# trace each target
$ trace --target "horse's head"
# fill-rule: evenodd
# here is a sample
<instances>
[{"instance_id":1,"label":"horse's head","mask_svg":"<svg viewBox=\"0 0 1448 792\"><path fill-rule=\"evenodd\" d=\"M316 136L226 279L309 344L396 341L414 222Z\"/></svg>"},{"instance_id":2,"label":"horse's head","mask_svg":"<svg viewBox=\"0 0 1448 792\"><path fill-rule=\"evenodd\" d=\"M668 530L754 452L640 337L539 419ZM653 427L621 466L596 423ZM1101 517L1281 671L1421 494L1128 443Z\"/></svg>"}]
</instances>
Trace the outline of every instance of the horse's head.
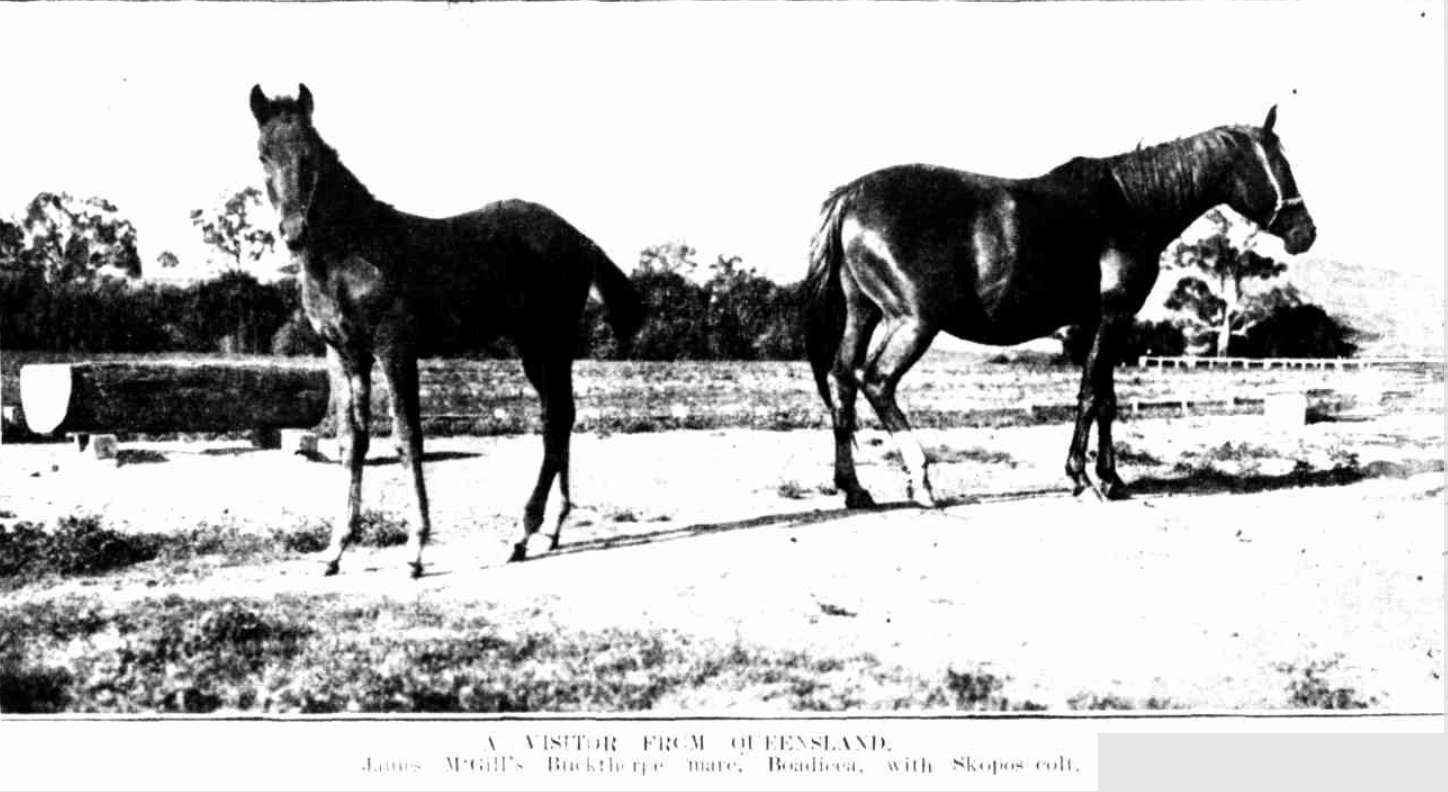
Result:
<instances>
[{"instance_id":1,"label":"horse's head","mask_svg":"<svg viewBox=\"0 0 1448 792\"><path fill-rule=\"evenodd\" d=\"M1276 106L1272 106L1261 128L1247 130L1248 145L1243 148L1234 176L1228 203L1232 208L1282 240L1287 253L1296 254L1308 250L1316 239L1316 228L1299 191L1278 137L1273 130L1276 118Z\"/></svg>"},{"instance_id":2,"label":"horse's head","mask_svg":"<svg viewBox=\"0 0 1448 792\"><path fill-rule=\"evenodd\" d=\"M313 101L309 89L301 84L296 98L268 98L257 85L250 93L250 106L259 126L259 157L265 172L266 190L271 203L280 216L280 235L289 248L295 250L304 244L327 149L312 124Z\"/></svg>"}]
</instances>

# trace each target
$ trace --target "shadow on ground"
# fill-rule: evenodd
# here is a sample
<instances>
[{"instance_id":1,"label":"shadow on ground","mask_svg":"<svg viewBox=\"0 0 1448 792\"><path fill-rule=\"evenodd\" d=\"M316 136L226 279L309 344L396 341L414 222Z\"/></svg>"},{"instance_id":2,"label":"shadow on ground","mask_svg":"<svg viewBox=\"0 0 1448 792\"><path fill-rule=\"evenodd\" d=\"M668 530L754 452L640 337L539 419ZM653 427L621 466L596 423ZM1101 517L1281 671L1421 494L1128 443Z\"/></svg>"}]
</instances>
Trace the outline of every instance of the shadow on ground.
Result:
<instances>
[{"instance_id":1,"label":"shadow on ground","mask_svg":"<svg viewBox=\"0 0 1448 792\"><path fill-rule=\"evenodd\" d=\"M424 451L423 458L424 463L447 461L472 458L483 456L478 452L446 451ZM392 464L398 464L400 460L398 456L394 454L392 455L370 458L364 463L368 466L378 466ZM334 461L325 457L321 457L319 461Z\"/></svg>"},{"instance_id":2,"label":"shadow on ground","mask_svg":"<svg viewBox=\"0 0 1448 792\"><path fill-rule=\"evenodd\" d=\"M554 556L644 545L736 531L779 525L793 525L802 526L839 519L854 515L918 508L911 502L902 502L881 505L867 509L820 509L767 515L735 521L697 524L649 532L571 542L566 541L556 550L526 560L539 560Z\"/></svg>"},{"instance_id":3,"label":"shadow on ground","mask_svg":"<svg viewBox=\"0 0 1448 792\"><path fill-rule=\"evenodd\" d=\"M1405 478L1425 473L1444 472L1444 460L1410 460L1402 462L1376 461L1360 467L1346 467L1327 470L1299 470L1280 475L1232 474L1210 469L1200 469L1170 477L1145 477L1130 483L1127 489L1132 496L1195 495L1230 493L1253 493L1295 488L1341 486L1376 478ZM734 521L688 525L650 532L567 542L555 550L525 560L541 560L553 556L637 546L750 529L781 525L803 526L845 518L853 515L920 508L911 501L882 504L868 509L834 508L771 514ZM989 503L1050 497L1069 497L1069 489L1063 486L998 493L987 493L941 498L938 503L940 509Z\"/></svg>"}]
</instances>

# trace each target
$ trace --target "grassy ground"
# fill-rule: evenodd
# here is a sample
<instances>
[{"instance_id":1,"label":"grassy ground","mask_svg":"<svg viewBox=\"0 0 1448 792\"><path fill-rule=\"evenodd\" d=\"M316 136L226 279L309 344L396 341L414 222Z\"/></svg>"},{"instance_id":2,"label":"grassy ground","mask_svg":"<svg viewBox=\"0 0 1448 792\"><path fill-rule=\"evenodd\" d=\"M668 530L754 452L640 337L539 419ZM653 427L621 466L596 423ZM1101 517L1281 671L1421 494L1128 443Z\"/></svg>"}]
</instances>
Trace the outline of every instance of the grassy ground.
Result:
<instances>
[{"instance_id":1,"label":"grassy ground","mask_svg":"<svg viewBox=\"0 0 1448 792\"><path fill-rule=\"evenodd\" d=\"M436 605L387 599L359 606L335 596L286 595L268 600L234 597L201 602L173 595L110 608L98 598L73 598L0 609L0 678L0 708L7 712L506 712L633 711L653 709L666 699L708 688L716 696L748 693L795 711L835 711L861 708L903 709L1032 710L1042 706L1006 699L996 676L951 670L933 680L867 655L824 659L742 643L720 644L678 631L611 630L517 635L485 618L456 613Z\"/></svg>"}]
</instances>

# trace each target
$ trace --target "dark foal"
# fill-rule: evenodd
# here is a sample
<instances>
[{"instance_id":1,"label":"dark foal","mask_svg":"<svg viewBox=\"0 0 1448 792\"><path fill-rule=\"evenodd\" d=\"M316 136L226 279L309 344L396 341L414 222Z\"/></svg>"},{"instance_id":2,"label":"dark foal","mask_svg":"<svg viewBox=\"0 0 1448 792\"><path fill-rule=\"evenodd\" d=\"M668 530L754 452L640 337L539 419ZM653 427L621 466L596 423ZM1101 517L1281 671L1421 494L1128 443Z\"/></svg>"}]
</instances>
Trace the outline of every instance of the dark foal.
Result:
<instances>
[{"instance_id":1,"label":"dark foal","mask_svg":"<svg viewBox=\"0 0 1448 792\"><path fill-rule=\"evenodd\" d=\"M542 404L544 456L537 481L523 512L524 537L515 545L513 560L524 558L527 539L539 529L554 479L558 480L562 502L551 544L556 548L569 508L569 444L575 413L571 373L580 320L591 285L598 287L616 335L626 343L642 320L641 304L627 278L593 242L545 206L506 200L444 220L412 216L374 198L322 139L312 123L313 98L304 85L295 98L270 99L254 86L249 101L260 131L259 148L269 199L279 214L281 236L300 268L302 303L310 322L325 341L337 399L340 454L349 476L345 510L334 526L326 557L326 574L333 574L359 520L363 466L369 443L371 373L376 362L392 393L394 440L403 466L410 471L417 501L407 551L413 576L419 576L430 523L423 468L418 369L418 356L471 349L502 332L512 339Z\"/></svg>"},{"instance_id":2,"label":"dark foal","mask_svg":"<svg viewBox=\"0 0 1448 792\"><path fill-rule=\"evenodd\" d=\"M833 417L836 481L851 508L874 503L857 479L852 456L856 392L861 389L896 442L908 473L912 498L923 506L935 505L924 454L895 398L898 382L940 331L974 342L1007 346L1043 336L1063 326L1078 324L1094 337L1085 364L1066 470L1077 494L1089 486L1104 500L1125 497L1116 469L1110 430L1116 411L1113 371L1122 337L1154 285L1163 248L1208 209L1224 203L1283 240L1289 254L1308 250L1316 233L1274 129L1275 106L1261 127L1223 126L1185 138L1107 158L1075 158L1037 178L1004 179L924 165L898 166L870 173L832 192L822 207L822 225L814 240L807 283L807 349L819 390ZM1086 473L1086 445L1093 420L1100 434L1095 482Z\"/></svg>"}]
</instances>

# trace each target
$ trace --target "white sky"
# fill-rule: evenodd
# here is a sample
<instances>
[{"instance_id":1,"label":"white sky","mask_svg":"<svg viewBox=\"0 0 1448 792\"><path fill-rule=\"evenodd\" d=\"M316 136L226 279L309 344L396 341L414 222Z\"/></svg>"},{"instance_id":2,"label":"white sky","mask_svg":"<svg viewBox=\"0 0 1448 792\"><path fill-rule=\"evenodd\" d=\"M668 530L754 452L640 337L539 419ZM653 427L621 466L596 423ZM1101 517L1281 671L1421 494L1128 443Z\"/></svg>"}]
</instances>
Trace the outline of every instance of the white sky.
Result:
<instances>
[{"instance_id":1,"label":"white sky","mask_svg":"<svg viewBox=\"0 0 1448 792\"><path fill-rule=\"evenodd\" d=\"M169 248L193 265L205 255L186 214L260 178L246 93L258 81L269 94L294 93L299 80L313 89L318 129L375 195L409 212L445 216L513 195L547 203L599 242L627 270L647 244L681 238L700 249L702 261L727 252L779 280L799 279L819 202L830 188L875 167L916 160L1012 177L1036 174L1076 154L1107 155L1227 123L1259 123L1272 103L1300 185L1319 227L1318 255L1443 279L1444 22L1437 2L774 4L142 4L0 5L0 214L11 215L41 189L108 196L137 224L144 263Z\"/></svg>"}]
</instances>

